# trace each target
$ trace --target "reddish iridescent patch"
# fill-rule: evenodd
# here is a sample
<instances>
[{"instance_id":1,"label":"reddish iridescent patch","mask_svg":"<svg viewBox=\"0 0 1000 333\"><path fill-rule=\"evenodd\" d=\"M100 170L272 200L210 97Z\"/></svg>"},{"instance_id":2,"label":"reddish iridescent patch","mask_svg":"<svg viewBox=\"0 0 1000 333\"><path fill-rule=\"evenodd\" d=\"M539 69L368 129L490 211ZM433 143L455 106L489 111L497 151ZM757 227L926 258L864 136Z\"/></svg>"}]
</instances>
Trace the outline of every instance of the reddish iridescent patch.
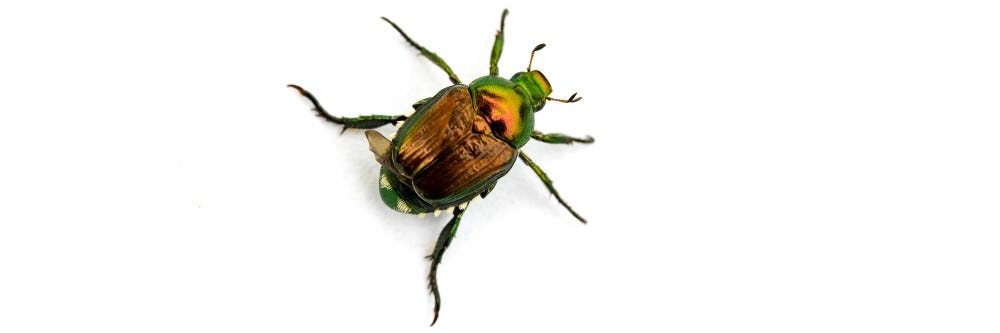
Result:
<instances>
[{"instance_id":1,"label":"reddish iridescent patch","mask_svg":"<svg viewBox=\"0 0 1000 333\"><path fill-rule=\"evenodd\" d=\"M516 93L513 89L506 89L500 88L488 87L478 91L477 112L488 121L490 127L494 134L509 141L514 141L516 137L521 131L523 127L520 110L522 103L522 97Z\"/></svg>"}]
</instances>

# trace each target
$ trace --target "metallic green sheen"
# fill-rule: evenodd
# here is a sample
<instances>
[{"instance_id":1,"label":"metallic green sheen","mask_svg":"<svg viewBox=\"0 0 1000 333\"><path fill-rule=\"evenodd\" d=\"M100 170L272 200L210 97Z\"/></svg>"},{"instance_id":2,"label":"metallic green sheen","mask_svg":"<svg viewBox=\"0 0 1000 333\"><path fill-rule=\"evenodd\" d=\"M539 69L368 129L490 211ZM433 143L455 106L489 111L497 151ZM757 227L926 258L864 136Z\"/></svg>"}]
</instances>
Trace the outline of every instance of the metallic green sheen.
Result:
<instances>
[{"instance_id":1,"label":"metallic green sheen","mask_svg":"<svg viewBox=\"0 0 1000 333\"><path fill-rule=\"evenodd\" d=\"M436 209L434 206L422 200L409 186L405 185L392 173L382 166L380 173L379 184L380 196L385 204L389 207L395 210L403 213L414 214L432 212Z\"/></svg>"},{"instance_id":2,"label":"metallic green sheen","mask_svg":"<svg viewBox=\"0 0 1000 333\"><path fill-rule=\"evenodd\" d=\"M539 71L535 70L528 72L517 72L510 80L518 85L527 93L526 95L535 112L540 111L544 106L547 98L552 91L551 86L546 77Z\"/></svg>"},{"instance_id":3,"label":"metallic green sheen","mask_svg":"<svg viewBox=\"0 0 1000 333\"><path fill-rule=\"evenodd\" d=\"M520 96L522 100L517 107L516 123L520 130L514 133L511 138L502 137L496 133L493 134L510 144L515 148L523 147L531 138L532 133L534 129L534 112L536 111L527 101L531 100L529 94L519 85L510 80L497 76L490 75L478 78L469 84L473 99L474 107L481 113L481 95L485 92L512 92Z\"/></svg>"},{"instance_id":4,"label":"metallic green sheen","mask_svg":"<svg viewBox=\"0 0 1000 333\"><path fill-rule=\"evenodd\" d=\"M411 214L437 213L442 210L451 210L452 217L439 234L431 255L428 286L434 298L432 327L436 322L441 308L441 296L438 288L437 271L444 254L454 238L469 203L477 196L484 198L509 171L518 158L532 170L558 202L583 224L587 221L570 207L556 190L550 177L520 149L531 139L554 144L591 143L595 140L589 136L580 138L558 133L543 133L534 130L534 113L542 109L548 101L571 103L579 101L575 93L566 99L549 98L552 88L542 72L530 69L535 52L546 46L540 43L532 50L526 71L517 73L508 79L499 76L498 64L503 50L505 19L509 13L505 9L490 52L489 75L476 79L466 87L443 59L412 39L395 22L383 17L413 48L444 71L453 85L442 89L432 97L422 99L413 104L414 113L410 115L364 115L353 117L340 117L327 112L310 92L294 84L288 85L310 101L317 116L331 123L341 125L344 129L365 129L370 150L381 167L378 184L381 199L389 207L399 212ZM401 122L401 126L391 139L372 129Z\"/></svg>"}]
</instances>

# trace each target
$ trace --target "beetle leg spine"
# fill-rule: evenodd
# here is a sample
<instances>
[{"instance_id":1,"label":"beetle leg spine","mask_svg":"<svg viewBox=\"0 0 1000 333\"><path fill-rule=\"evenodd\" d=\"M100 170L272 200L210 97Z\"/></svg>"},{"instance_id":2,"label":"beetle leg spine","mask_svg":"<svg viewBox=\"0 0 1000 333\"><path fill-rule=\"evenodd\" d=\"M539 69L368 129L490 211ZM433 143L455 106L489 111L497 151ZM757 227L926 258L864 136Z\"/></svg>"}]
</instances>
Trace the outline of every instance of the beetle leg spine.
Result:
<instances>
[{"instance_id":1,"label":"beetle leg spine","mask_svg":"<svg viewBox=\"0 0 1000 333\"><path fill-rule=\"evenodd\" d=\"M582 223L586 223L588 222L567 204L556 190L552 183L552 181L543 170L528 157L523 151L519 151L519 156L523 162L529 166L533 170L549 191L551 195L555 196L558 202L563 206L576 218Z\"/></svg>"}]
</instances>

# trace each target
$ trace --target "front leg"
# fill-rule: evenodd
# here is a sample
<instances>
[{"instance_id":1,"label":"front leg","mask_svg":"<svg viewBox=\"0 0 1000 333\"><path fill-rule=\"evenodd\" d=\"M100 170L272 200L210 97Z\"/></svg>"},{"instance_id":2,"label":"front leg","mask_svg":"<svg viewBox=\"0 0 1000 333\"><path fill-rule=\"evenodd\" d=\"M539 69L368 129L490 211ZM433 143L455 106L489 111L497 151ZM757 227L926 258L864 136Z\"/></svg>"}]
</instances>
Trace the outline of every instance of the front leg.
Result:
<instances>
[{"instance_id":1,"label":"front leg","mask_svg":"<svg viewBox=\"0 0 1000 333\"><path fill-rule=\"evenodd\" d=\"M499 75L498 62L502 52L504 41L504 27L505 19L509 12L507 9L504 9L501 16L501 21L500 28L495 36L495 40L493 46L491 50L490 67L489 75Z\"/></svg>"},{"instance_id":2,"label":"front leg","mask_svg":"<svg viewBox=\"0 0 1000 333\"><path fill-rule=\"evenodd\" d=\"M294 84L290 84L287 86L296 89L299 93L310 101L313 106L312 110L321 118L332 123L339 124L344 126L342 133L348 128L367 129L371 129L383 126L390 123L394 125L398 122L406 120L408 116L398 115L367 115L355 117L338 117L329 113L323 108L315 97L308 91Z\"/></svg>"},{"instance_id":3,"label":"front leg","mask_svg":"<svg viewBox=\"0 0 1000 333\"><path fill-rule=\"evenodd\" d=\"M554 133L548 134L542 133L536 130L537 131L533 131L532 137L533 139L547 143L560 144L571 144L575 142L582 143L593 143L594 141L593 137L589 136L589 135L583 138L578 138L559 133Z\"/></svg>"},{"instance_id":4,"label":"front leg","mask_svg":"<svg viewBox=\"0 0 1000 333\"><path fill-rule=\"evenodd\" d=\"M389 23L411 46L417 49L420 53L446 72L450 80L454 84L461 84L461 81L444 60L434 53L425 48L413 40L397 25L392 21L384 17L381 18Z\"/></svg>"}]
</instances>

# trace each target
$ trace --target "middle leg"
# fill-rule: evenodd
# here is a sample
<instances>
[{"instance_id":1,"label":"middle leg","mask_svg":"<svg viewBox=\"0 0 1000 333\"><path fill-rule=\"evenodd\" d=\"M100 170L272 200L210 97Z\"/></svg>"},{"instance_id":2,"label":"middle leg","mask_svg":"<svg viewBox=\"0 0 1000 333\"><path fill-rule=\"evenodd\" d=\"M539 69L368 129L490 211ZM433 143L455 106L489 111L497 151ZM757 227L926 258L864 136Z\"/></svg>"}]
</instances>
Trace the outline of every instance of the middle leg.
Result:
<instances>
[{"instance_id":1,"label":"middle leg","mask_svg":"<svg viewBox=\"0 0 1000 333\"><path fill-rule=\"evenodd\" d=\"M540 179L552 195L556 197L557 201L562 205L576 218L582 223L586 223L588 222L567 204L553 186L553 182L541 168L536 164L521 150L519 154L520 159L532 169Z\"/></svg>"}]
</instances>

